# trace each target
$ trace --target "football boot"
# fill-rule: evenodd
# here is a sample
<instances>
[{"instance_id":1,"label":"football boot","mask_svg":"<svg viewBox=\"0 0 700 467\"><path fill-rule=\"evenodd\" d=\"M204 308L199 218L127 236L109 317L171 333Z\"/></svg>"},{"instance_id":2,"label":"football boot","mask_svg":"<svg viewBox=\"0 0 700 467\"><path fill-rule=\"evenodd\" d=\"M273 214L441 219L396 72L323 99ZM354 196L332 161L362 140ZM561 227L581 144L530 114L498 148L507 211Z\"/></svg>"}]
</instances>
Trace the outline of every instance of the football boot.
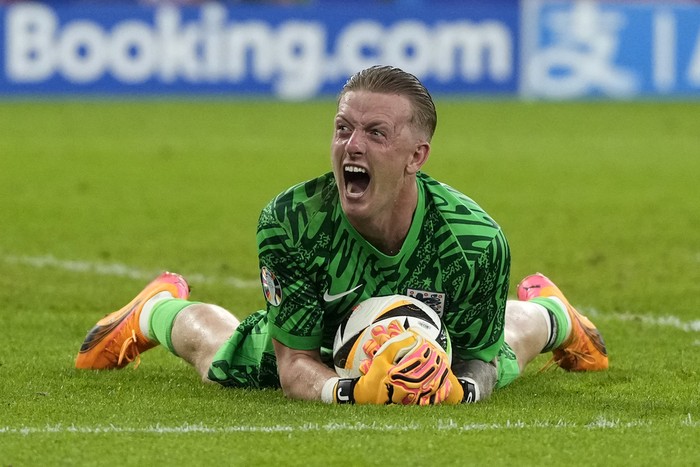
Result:
<instances>
[{"instance_id":1,"label":"football boot","mask_svg":"<svg viewBox=\"0 0 700 467\"><path fill-rule=\"evenodd\" d=\"M140 362L140 353L156 346L157 342L148 340L141 331L139 323L140 315L146 303L155 297L157 300L171 298L188 299L190 288L183 277L174 273L164 272L147 285L131 302L119 310L109 314L97 322L93 328L89 331L79 351L76 361L76 368L83 369L121 369L134 360L136 368Z\"/></svg>"},{"instance_id":2,"label":"football boot","mask_svg":"<svg viewBox=\"0 0 700 467\"><path fill-rule=\"evenodd\" d=\"M564 304L570 318L572 328L570 335L558 348L553 350L553 363L568 371L591 371L604 370L608 368L608 357L605 343L600 333L593 323L585 316L580 313L572 306L558 287L544 275L537 273L524 278L517 287L517 295L519 300L526 301L536 297L556 297Z\"/></svg>"}]
</instances>

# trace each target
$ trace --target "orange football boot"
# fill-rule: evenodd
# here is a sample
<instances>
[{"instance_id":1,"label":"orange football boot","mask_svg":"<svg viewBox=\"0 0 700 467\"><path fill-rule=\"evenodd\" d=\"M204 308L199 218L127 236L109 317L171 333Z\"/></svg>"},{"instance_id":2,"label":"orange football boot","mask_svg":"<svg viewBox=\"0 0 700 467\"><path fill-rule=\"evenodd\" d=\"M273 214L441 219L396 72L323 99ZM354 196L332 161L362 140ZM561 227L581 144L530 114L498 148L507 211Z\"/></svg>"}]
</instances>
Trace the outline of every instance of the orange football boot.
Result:
<instances>
[{"instance_id":1,"label":"orange football boot","mask_svg":"<svg viewBox=\"0 0 700 467\"><path fill-rule=\"evenodd\" d=\"M605 343L600 333L592 322L585 316L581 314L570 304L561 291L552 281L542 274L538 273L529 276L522 280L517 288L518 299L525 301L537 297L556 297L564 303L570 318L572 326L571 334L558 348L553 350L553 362L568 371L591 371L604 370L608 368L608 357Z\"/></svg>"},{"instance_id":2,"label":"orange football boot","mask_svg":"<svg viewBox=\"0 0 700 467\"><path fill-rule=\"evenodd\" d=\"M147 285L129 304L119 310L105 316L89 331L79 351L76 361L76 368L83 369L119 369L124 367L134 360L136 368L140 362L140 353L156 346L157 342L150 341L144 337L140 329L139 322L140 313L148 300L159 294L163 294L163 298L171 298L187 299L189 295L189 286L183 277L174 273L164 272Z\"/></svg>"}]
</instances>

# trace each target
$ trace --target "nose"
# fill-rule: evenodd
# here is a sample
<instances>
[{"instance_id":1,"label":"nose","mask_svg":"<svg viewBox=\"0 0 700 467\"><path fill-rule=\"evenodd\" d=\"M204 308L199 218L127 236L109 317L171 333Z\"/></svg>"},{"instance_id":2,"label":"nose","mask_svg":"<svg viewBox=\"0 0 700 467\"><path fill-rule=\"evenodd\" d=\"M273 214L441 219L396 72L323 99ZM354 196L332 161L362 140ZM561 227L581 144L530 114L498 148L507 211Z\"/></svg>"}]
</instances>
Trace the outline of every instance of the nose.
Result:
<instances>
[{"instance_id":1,"label":"nose","mask_svg":"<svg viewBox=\"0 0 700 467\"><path fill-rule=\"evenodd\" d=\"M348 139L345 148L347 153L351 155L360 155L365 153L366 147L366 141L361 131L354 130L351 135Z\"/></svg>"}]
</instances>

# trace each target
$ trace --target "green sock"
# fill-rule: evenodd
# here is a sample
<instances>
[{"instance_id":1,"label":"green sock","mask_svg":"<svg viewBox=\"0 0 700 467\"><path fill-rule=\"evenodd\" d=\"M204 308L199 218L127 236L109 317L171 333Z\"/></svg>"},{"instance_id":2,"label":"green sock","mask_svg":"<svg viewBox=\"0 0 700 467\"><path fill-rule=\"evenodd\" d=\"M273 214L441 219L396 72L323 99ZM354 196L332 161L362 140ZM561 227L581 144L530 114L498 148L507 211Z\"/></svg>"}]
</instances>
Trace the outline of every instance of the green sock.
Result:
<instances>
[{"instance_id":1,"label":"green sock","mask_svg":"<svg viewBox=\"0 0 700 467\"><path fill-rule=\"evenodd\" d=\"M152 339L168 348L169 351L177 355L172 344L171 334L174 322L178 314L186 307L193 304L198 303L181 299L174 299L165 299L157 303L152 310L149 322L149 333Z\"/></svg>"},{"instance_id":2,"label":"green sock","mask_svg":"<svg viewBox=\"0 0 700 467\"><path fill-rule=\"evenodd\" d=\"M563 343L570 333L571 327L571 323L569 315L565 305L559 299L552 297L537 297L529 300L531 302L536 303L542 306L549 312L550 316L553 320L552 327L556 335L552 339L550 344L546 346L543 352L547 352L557 348Z\"/></svg>"}]
</instances>

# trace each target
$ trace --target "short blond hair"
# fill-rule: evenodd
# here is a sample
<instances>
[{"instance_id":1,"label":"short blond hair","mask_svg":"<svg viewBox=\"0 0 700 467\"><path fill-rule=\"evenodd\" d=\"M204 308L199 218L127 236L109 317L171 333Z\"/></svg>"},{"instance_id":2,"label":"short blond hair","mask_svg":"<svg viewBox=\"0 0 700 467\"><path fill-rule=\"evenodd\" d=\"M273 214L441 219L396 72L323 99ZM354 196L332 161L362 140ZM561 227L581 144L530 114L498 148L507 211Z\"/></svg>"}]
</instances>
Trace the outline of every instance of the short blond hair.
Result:
<instances>
[{"instance_id":1,"label":"short blond hair","mask_svg":"<svg viewBox=\"0 0 700 467\"><path fill-rule=\"evenodd\" d=\"M404 96L409 99L413 110L413 114L411 122L416 128L425 132L428 142L433 138L437 123L437 113L432 97L424 85L415 76L396 67L376 65L362 70L350 77L343 87L338 97L338 102L348 91L365 91L386 94L394 94Z\"/></svg>"}]
</instances>

